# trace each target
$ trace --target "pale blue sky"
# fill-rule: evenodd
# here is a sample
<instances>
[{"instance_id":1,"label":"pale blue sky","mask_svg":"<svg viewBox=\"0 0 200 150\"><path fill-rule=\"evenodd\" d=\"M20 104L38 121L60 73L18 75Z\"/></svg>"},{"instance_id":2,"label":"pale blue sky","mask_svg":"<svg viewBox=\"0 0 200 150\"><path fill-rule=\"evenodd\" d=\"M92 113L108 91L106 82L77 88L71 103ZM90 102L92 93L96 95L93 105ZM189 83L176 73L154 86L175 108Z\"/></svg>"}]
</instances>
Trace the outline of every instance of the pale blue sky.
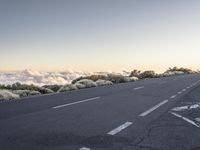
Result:
<instances>
[{"instance_id":1,"label":"pale blue sky","mask_svg":"<svg viewBox=\"0 0 200 150\"><path fill-rule=\"evenodd\" d=\"M196 0L100 0L0 0L0 70L20 70L30 68L40 70L56 70L69 69L91 71L104 71L109 70L116 71L138 69L152 69L158 71L162 71L171 66L181 66L195 69L200 68L200 1Z\"/></svg>"}]
</instances>

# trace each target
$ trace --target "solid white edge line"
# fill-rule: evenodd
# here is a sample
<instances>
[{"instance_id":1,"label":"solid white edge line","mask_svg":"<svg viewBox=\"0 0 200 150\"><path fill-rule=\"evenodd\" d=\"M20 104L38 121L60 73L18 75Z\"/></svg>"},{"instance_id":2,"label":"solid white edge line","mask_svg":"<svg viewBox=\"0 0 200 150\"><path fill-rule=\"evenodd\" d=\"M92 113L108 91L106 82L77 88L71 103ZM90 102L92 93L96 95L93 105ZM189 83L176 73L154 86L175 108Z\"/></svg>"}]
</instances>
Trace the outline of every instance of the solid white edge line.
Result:
<instances>
[{"instance_id":1,"label":"solid white edge line","mask_svg":"<svg viewBox=\"0 0 200 150\"><path fill-rule=\"evenodd\" d=\"M90 101L95 100L101 98L99 97L94 97L92 98L91 98L79 101L71 103L60 105L53 107L55 109L68 106L77 104Z\"/></svg>"},{"instance_id":2,"label":"solid white edge line","mask_svg":"<svg viewBox=\"0 0 200 150\"><path fill-rule=\"evenodd\" d=\"M133 89L136 90L143 89L145 87L143 86L139 87Z\"/></svg>"},{"instance_id":3,"label":"solid white edge line","mask_svg":"<svg viewBox=\"0 0 200 150\"><path fill-rule=\"evenodd\" d=\"M169 101L168 99L166 100L165 100L159 103L153 107L146 111L140 114L139 116L143 117L147 115L155 110Z\"/></svg>"},{"instance_id":4,"label":"solid white edge line","mask_svg":"<svg viewBox=\"0 0 200 150\"><path fill-rule=\"evenodd\" d=\"M120 132L129 126L132 125L132 122L127 122L118 127L114 129L107 133L109 135L114 135Z\"/></svg>"},{"instance_id":5,"label":"solid white edge line","mask_svg":"<svg viewBox=\"0 0 200 150\"><path fill-rule=\"evenodd\" d=\"M90 148L84 147L83 147L78 150L90 150Z\"/></svg>"},{"instance_id":6,"label":"solid white edge line","mask_svg":"<svg viewBox=\"0 0 200 150\"><path fill-rule=\"evenodd\" d=\"M198 125L193 121L189 119L178 114L173 112L170 112L171 114L177 117L182 119L187 122L199 128L200 128L200 126Z\"/></svg>"}]
</instances>

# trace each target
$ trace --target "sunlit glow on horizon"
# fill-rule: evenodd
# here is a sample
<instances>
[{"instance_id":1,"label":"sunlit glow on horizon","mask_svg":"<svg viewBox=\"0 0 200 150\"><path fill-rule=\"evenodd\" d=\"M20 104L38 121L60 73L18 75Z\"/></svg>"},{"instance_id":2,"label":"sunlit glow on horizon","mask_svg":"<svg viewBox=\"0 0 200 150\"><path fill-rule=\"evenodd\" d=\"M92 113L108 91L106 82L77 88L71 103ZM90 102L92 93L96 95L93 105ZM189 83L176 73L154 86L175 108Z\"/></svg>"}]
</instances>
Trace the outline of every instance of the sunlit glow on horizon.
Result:
<instances>
[{"instance_id":1,"label":"sunlit glow on horizon","mask_svg":"<svg viewBox=\"0 0 200 150\"><path fill-rule=\"evenodd\" d=\"M57 71L70 69L79 71L79 70L91 72L107 71L120 72L124 70L130 71L134 69L143 70L154 70L161 73L170 67L185 67L195 70L200 69L200 27L200 1L180 1L176 0L172 1L135 1L133 0L119 1L110 0L106 1L97 1L87 0L84 2L80 0L76 1L49 1L45 0L39 3L37 1L17 2L13 0L6 2L0 2L0 16L1 22L0 33L0 71L11 71L29 69L27 68L42 71Z\"/></svg>"}]
</instances>

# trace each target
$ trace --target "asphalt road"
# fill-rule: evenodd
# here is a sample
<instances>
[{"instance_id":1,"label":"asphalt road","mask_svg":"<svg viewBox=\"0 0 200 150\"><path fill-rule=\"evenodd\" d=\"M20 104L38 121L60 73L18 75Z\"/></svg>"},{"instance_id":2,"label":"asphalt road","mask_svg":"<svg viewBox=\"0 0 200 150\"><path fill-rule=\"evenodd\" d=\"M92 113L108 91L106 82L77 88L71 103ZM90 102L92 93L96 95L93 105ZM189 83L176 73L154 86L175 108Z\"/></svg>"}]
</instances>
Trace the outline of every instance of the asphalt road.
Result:
<instances>
[{"instance_id":1,"label":"asphalt road","mask_svg":"<svg viewBox=\"0 0 200 150\"><path fill-rule=\"evenodd\" d=\"M200 74L194 74L192 75L183 75L170 77L141 80L136 82L119 84L111 86L99 87L64 93L28 98L19 101L5 102L0 103L0 149L3 150L180 150L200 150L200 144L199 140L200 136Z\"/></svg>"}]
</instances>

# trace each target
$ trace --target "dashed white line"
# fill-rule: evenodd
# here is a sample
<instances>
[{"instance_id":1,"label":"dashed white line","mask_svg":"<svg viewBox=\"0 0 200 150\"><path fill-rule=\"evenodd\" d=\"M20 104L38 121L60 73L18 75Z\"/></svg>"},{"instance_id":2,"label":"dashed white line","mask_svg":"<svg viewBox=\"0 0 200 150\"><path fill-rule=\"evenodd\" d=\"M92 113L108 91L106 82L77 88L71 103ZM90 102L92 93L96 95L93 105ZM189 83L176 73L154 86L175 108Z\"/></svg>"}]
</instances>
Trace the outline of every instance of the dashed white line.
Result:
<instances>
[{"instance_id":1,"label":"dashed white line","mask_svg":"<svg viewBox=\"0 0 200 150\"><path fill-rule=\"evenodd\" d=\"M187 90L185 89L182 90L183 92Z\"/></svg>"},{"instance_id":2,"label":"dashed white line","mask_svg":"<svg viewBox=\"0 0 200 150\"><path fill-rule=\"evenodd\" d=\"M71 103L61 105L53 107L55 109L59 108L73 105L81 103L90 101L95 100L101 98L99 97L95 97L91 98L79 101Z\"/></svg>"},{"instance_id":3,"label":"dashed white line","mask_svg":"<svg viewBox=\"0 0 200 150\"><path fill-rule=\"evenodd\" d=\"M145 87L143 86L139 87L133 89L136 90L143 89Z\"/></svg>"},{"instance_id":4,"label":"dashed white line","mask_svg":"<svg viewBox=\"0 0 200 150\"><path fill-rule=\"evenodd\" d=\"M200 126L198 125L193 121L189 119L178 114L173 112L171 112L171 114L177 117L182 119L187 122L199 128L200 128Z\"/></svg>"},{"instance_id":5,"label":"dashed white line","mask_svg":"<svg viewBox=\"0 0 200 150\"><path fill-rule=\"evenodd\" d=\"M191 88L189 87L188 85L187 89Z\"/></svg>"},{"instance_id":6,"label":"dashed white line","mask_svg":"<svg viewBox=\"0 0 200 150\"><path fill-rule=\"evenodd\" d=\"M84 147L83 147L78 150L90 150L90 148Z\"/></svg>"},{"instance_id":7,"label":"dashed white line","mask_svg":"<svg viewBox=\"0 0 200 150\"><path fill-rule=\"evenodd\" d=\"M173 99L178 95L174 95L169 98Z\"/></svg>"},{"instance_id":8,"label":"dashed white line","mask_svg":"<svg viewBox=\"0 0 200 150\"><path fill-rule=\"evenodd\" d=\"M143 117L149 114L161 106L168 102L168 100L165 100L161 102L156 105L148 110L140 114L139 116Z\"/></svg>"},{"instance_id":9,"label":"dashed white line","mask_svg":"<svg viewBox=\"0 0 200 150\"><path fill-rule=\"evenodd\" d=\"M114 135L120 132L129 126L132 125L132 122L127 122L118 127L107 133L107 134L112 135Z\"/></svg>"},{"instance_id":10,"label":"dashed white line","mask_svg":"<svg viewBox=\"0 0 200 150\"><path fill-rule=\"evenodd\" d=\"M181 90L180 92L177 92L177 94L182 94Z\"/></svg>"}]
</instances>

